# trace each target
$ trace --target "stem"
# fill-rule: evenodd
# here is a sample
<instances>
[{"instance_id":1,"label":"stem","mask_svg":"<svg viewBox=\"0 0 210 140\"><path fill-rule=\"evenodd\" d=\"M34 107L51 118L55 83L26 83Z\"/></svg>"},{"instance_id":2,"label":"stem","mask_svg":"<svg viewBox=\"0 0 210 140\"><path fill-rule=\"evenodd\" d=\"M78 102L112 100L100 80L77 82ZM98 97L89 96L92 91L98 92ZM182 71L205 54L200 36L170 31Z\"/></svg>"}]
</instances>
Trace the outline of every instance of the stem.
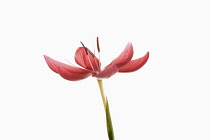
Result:
<instances>
[{"instance_id":1,"label":"stem","mask_svg":"<svg viewBox=\"0 0 210 140\"><path fill-rule=\"evenodd\" d=\"M98 79L97 79L100 90L101 95L104 107L106 113L106 99L103 86L102 80Z\"/></svg>"},{"instance_id":2,"label":"stem","mask_svg":"<svg viewBox=\"0 0 210 140\"><path fill-rule=\"evenodd\" d=\"M106 122L107 128L107 132L109 139L110 140L114 140L114 131L113 129L111 117L109 107L108 101L106 97L104 92L102 80L97 79L100 90L103 103L106 115Z\"/></svg>"}]
</instances>

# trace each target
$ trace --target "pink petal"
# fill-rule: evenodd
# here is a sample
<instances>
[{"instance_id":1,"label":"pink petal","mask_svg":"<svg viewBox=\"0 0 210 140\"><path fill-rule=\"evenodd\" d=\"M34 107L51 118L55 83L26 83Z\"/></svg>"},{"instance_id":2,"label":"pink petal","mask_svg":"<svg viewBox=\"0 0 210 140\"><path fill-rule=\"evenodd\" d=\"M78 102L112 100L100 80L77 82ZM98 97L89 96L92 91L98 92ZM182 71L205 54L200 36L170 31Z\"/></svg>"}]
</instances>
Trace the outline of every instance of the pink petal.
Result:
<instances>
[{"instance_id":1,"label":"pink petal","mask_svg":"<svg viewBox=\"0 0 210 140\"><path fill-rule=\"evenodd\" d=\"M146 55L143 56L143 57L133 60L130 61L121 67L117 68L119 69L119 72L132 72L137 70L141 68L147 61L149 57L149 52L147 52Z\"/></svg>"},{"instance_id":2,"label":"pink petal","mask_svg":"<svg viewBox=\"0 0 210 140\"><path fill-rule=\"evenodd\" d=\"M81 80L86 78L90 76L92 74L90 73L83 74L73 73L68 71L61 67L59 67L58 70L58 72L62 78L67 79L65 80L76 81Z\"/></svg>"},{"instance_id":3,"label":"pink petal","mask_svg":"<svg viewBox=\"0 0 210 140\"><path fill-rule=\"evenodd\" d=\"M108 78L114 75L114 74L118 72L118 68L117 67L114 63L109 64L108 66L106 66L104 70L103 70L98 74L93 76L93 77L100 78Z\"/></svg>"},{"instance_id":4,"label":"pink petal","mask_svg":"<svg viewBox=\"0 0 210 140\"><path fill-rule=\"evenodd\" d=\"M87 53L86 52L84 47L79 47L76 51L75 55L75 59L76 63L84 68L88 69L89 70L98 71L99 69L99 61L97 57L95 57L95 55L87 51ZM88 53L88 56L87 54Z\"/></svg>"},{"instance_id":5,"label":"pink petal","mask_svg":"<svg viewBox=\"0 0 210 140\"><path fill-rule=\"evenodd\" d=\"M75 60L77 64L85 68L86 68L86 63L85 65L86 61L85 63L86 59L86 53L83 47L79 47L76 51L75 56Z\"/></svg>"},{"instance_id":6,"label":"pink petal","mask_svg":"<svg viewBox=\"0 0 210 140\"><path fill-rule=\"evenodd\" d=\"M128 43L127 45L121 54L114 60L112 62L118 66L116 67L119 67L123 65L131 60L133 56L133 48L132 43Z\"/></svg>"},{"instance_id":7,"label":"pink petal","mask_svg":"<svg viewBox=\"0 0 210 140\"><path fill-rule=\"evenodd\" d=\"M44 56L44 57L47 63L51 70L57 73L59 73L58 70L59 67L66 70L67 71L72 73L83 74L90 73L90 71L83 69L81 69L81 68L68 65L55 60L45 55Z\"/></svg>"}]
</instances>

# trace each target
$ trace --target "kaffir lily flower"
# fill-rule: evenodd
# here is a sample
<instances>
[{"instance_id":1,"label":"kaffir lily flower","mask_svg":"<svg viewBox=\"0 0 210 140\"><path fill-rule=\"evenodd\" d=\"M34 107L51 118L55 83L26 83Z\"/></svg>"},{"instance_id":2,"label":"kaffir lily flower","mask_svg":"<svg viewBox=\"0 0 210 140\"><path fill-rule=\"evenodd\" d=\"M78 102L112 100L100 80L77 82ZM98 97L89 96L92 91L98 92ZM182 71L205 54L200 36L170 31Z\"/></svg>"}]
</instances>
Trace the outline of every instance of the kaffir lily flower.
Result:
<instances>
[{"instance_id":1,"label":"kaffir lily flower","mask_svg":"<svg viewBox=\"0 0 210 140\"><path fill-rule=\"evenodd\" d=\"M101 64L100 59L97 58L94 53L92 53L81 41L82 47L77 48L75 55L75 60L77 64L82 67L77 67L70 65L65 64L55 60L45 55L44 56L47 63L50 69L61 76L62 77L67 80L74 81L81 80L86 78L90 76L100 79L108 78L119 72L123 73L124 72L132 72L137 70L141 68L147 61L149 57L149 52L146 53L143 57L133 60L131 60L133 56L133 47L131 43L128 43L127 45L120 55L102 70L101 69ZM100 56L100 50L98 38L97 39L97 49Z\"/></svg>"},{"instance_id":2,"label":"kaffir lily flower","mask_svg":"<svg viewBox=\"0 0 210 140\"><path fill-rule=\"evenodd\" d=\"M47 63L51 70L58 74L66 80L75 81L84 79L90 76L98 78L97 79L100 90L103 103L106 115L107 132L109 139L110 140L114 140L114 133L112 125L111 117L107 98L105 95L103 87L102 80L100 79L107 78L108 78L114 75L115 73L120 72L132 72L137 70L141 68L147 61L149 57L149 52L146 53L143 57L133 60L131 60L133 56L133 47L131 43L128 43L127 45L121 54L102 70L101 69L100 54L100 50L98 38L97 39L97 48L99 55L99 59L81 42L82 46L77 49L75 55L75 59L76 63L81 67L76 67L72 65L68 65L55 60L45 55L44 56Z\"/></svg>"}]
</instances>

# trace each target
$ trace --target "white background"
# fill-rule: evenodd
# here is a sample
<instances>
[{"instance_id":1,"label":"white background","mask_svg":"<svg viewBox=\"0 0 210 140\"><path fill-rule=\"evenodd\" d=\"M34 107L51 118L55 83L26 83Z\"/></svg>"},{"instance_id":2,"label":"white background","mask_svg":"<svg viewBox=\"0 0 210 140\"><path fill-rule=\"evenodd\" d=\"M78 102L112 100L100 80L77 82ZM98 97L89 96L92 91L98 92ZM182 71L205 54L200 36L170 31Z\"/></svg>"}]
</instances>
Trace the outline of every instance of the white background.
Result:
<instances>
[{"instance_id":1,"label":"white background","mask_svg":"<svg viewBox=\"0 0 210 140\"><path fill-rule=\"evenodd\" d=\"M148 62L143 68L136 72L123 74L119 73L108 79L104 80L105 91L109 100L116 140L210 140L210 91L209 87L210 77L209 56L210 38L210 6L207 0L182 0L170 1L164 0L156 1L152 0L144 1L119 1L79 0L75 1L67 0L54 1L42 0L31 1L23 0L1 0L0 5L0 62L1 66L0 73L0 140L107 140L104 111L96 79L91 77L82 81L72 82L63 79L49 69L43 57L44 54L63 62L69 61L74 64L74 53L81 41L92 50L96 45L95 38L99 36L101 49L101 59L104 66L119 55L128 42L132 42L134 47L134 59L142 56L150 50L150 57Z\"/></svg>"}]
</instances>

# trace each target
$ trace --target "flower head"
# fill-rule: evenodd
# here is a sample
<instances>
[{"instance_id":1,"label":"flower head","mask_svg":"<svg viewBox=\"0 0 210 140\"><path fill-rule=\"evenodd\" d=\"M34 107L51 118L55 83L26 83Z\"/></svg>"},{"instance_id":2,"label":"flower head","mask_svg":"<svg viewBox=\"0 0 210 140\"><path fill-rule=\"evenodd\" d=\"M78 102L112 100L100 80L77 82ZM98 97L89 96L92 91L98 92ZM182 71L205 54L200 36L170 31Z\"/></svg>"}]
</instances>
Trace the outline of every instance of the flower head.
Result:
<instances>
[{"instance_id":1,"label":"flower head","mask_svg":"<svg viewBox=\"0 0 210 140\"><path fill-rule=\"evenodd\" d=\"M146 53L143 57L133 60L131 60L133 56L133 47L131 43L128 43L127 45L120 55L109 64L103 69L101 71L101 65L100 60L96 57L94 53L92 53L81 41L82 47L77 48L75 55L75 62L82 67L77 67L70 65L65 64L61 62L55 60L45 55L44 56L45 59L50 69L61 76L62 77L67 80L74 81L81 80L86 78L90 76L95 77L100 79L112 77L115 73L119 72L123 73L124 72L132 72L137 70L141 68L147 61L149 57L149 52ZM98 38L97 39L97 49L100 54L100 50Z\"/></svg>"}]
</instances>

